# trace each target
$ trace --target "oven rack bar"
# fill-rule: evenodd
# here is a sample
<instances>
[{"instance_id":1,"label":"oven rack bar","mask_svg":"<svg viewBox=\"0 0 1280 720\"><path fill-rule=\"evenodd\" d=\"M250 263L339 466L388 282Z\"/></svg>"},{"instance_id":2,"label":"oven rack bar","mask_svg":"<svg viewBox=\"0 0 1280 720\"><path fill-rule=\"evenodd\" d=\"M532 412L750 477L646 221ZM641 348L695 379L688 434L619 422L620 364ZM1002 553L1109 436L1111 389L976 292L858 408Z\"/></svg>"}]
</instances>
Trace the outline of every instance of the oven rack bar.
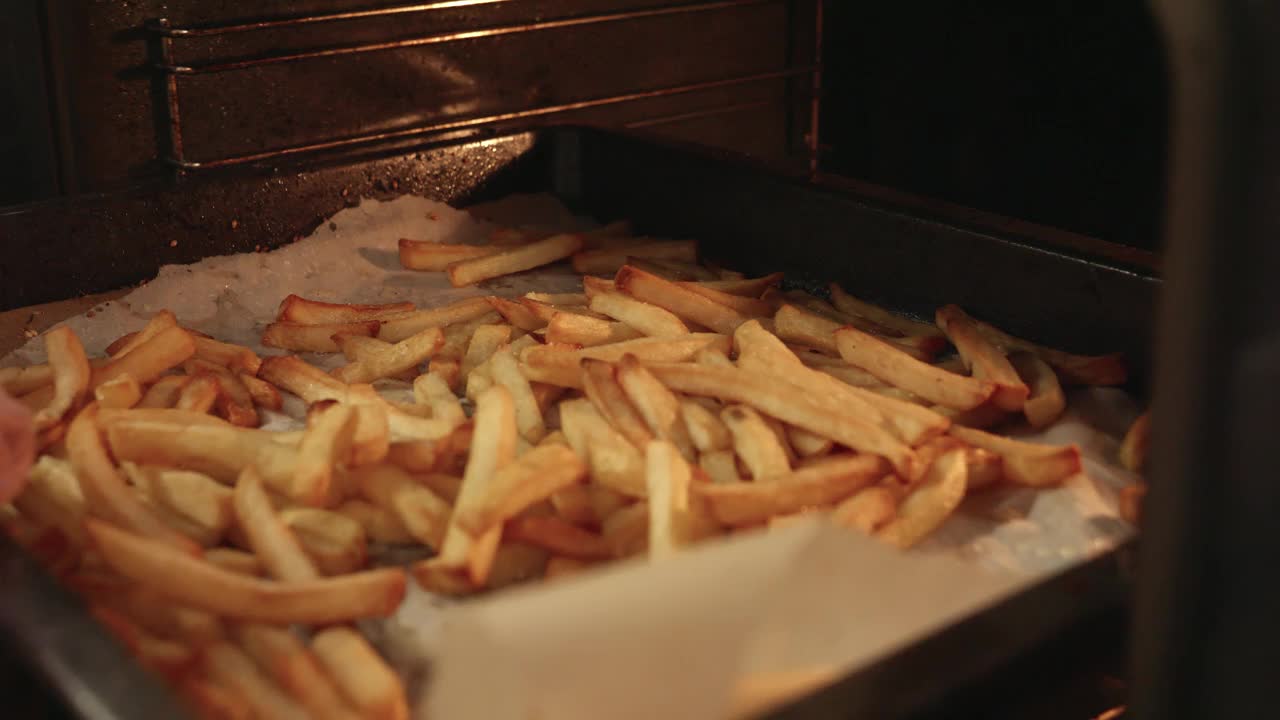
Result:
<instances>
[{"instance_id":1,"label":"oven rack bar","mask_svg":"<svg viewBox=\"0 0 1280 720\"><path fill-rule=\"evenodd\" d=\"M176 43L184 39L217 36L463 8L503 4L514 0L439 0L412 4L352 11L201 25L178 26L166 17L149 21L145 27L152 39L153 59L151 66L156 72L165 101L169 147L163 160L183 173L264 162L406 139L421 139L461 131L479 132L524 121L536 121L582 110L753 83L809 77L806 88L788 93L795 101L811 104L811 126L805 134L811 167L816 167L818 147L816 118L820 94L820 44L823 0L719 0L623 9L607 12L416 36L389 41L325 46L302 51L280 52L199 63L177 62ZM184 140L179 85L182 77L233 72L270 65L553 30L641 20L648 18L732 10L760 5L786 3L792 7L801 2L813 3L816 20L815 54L800 58L779 70L720 78L708 81L624 92L575 101L465 118L454 118L386 131L363 133L242 154L196 160L189 157ZM624 123L629 127L645 127L740 111L766 103L737 103L634 120Z\"/></svg>"}]
</instances>

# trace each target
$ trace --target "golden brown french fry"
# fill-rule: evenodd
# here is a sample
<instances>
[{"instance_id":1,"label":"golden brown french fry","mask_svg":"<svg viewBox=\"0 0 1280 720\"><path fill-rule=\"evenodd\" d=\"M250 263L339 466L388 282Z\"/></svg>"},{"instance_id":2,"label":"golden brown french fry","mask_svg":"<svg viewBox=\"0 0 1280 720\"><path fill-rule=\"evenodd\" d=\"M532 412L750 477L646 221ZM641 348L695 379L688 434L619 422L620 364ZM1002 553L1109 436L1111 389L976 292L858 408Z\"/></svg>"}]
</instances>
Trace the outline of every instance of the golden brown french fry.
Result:
<instances>
[{"instance_id":1,"label":"golden brown french fry","mask_svg":"<svg viewBox=\"0 0 1280 720\"><path fill-rule=\"evenodd\" d=\"M615 283L618 290L639 300L662 307L679 317L693 322L723 334L731 334L736 327L746 321L748 317L735 310L672 282L630 266L623 266L617 273Z\"/></svg>"},{"instance_id":2,"label":"golden brown french fry","mask_svg":"<svg viewBox=\"0 0 1280 720\"><path fill-rule=\"evenodd\" d=\"M515 458L517 434L514 405L509 391L501 385L495 385L479 396L475 416L475 429L462 484L440 554L443 563L466 568L470 579L476 585L481 586L485 584L497 546L502 536L502 527L494 528L474 538L458 523L458 519L472 512L489 494L495 474Z\"/></svg>"},{"instance_id":3,"label":"golden brown french fry","mask_svg":"<svg viewBox=\"0 0 1280 720\"><path fill-rule=\"evenodd\" d=\"M673 444L660 440L654 440L646 446L645 462L649 517L648 547L650 559L662 559L690 541L687 536L688 524L685 516L690 512L690 492L691 476L690 469Z\"/></svg>"},{"instance_id":4,"label":"golden brown french fry","mask_svg":"<svg viewBox=\"0 0 1280 720\"><path fill-rule=\"evenodd\" d=\"M428 370L429 374L437 376L453 391L457 389L461 375L460 361L456 359L448 359L435 357L428 363Z\"/></svg>"},{"instance_id":5,"label":"golden brown french fry","mask_svg":"<svg viewBox=\"0 0 1280 720\"><path fill-rule=\"evenodd\" d=\"M546 433L546 425L540 408L529 382L520 371L518 364L510 349L504 348L493 354L490 359L490 372L494 382L508 389L514 408L517 428L521 436L530 443L537 443Z\"/></svg>"},{"instance_id":6,"label":"golden brown french fry","mask_svg":"<svg viewBox=\"0 0 1280 720\"><path fill-rule=\"evenodd\" d=\"M461 373L463 377L469 376L474 370L488 360L498 348L510 342L512 327L507 325L483 325L476 328L467 347L466 353L462 360L461 367Z\"/></svg>"},{"instance_id":7,"label":"golden brown french fry","mask_svg":"<svg viewBox=\"0 0 1280 720\"><path fill-rule=\"evenodd\" d=\"M100 605L94 605L89 608L91 614L114 635L125 644L142 665L157 672L162 676L168 678L175 678L185 674L195 659L195 653L183 644L159 638L137 624L116 609Z\"/></svg>"},{"instance_id":8,"label":"golden brown french fry","mask_svg":"<svg viewBox=\"0 0 1280 720\"><path fill-rule=\"evenodd\" d=\"M276 513L263 487L261 478L250 465L242 471L234 491L234 507L238 524L253 550L273 577L286 582L303 582L317 580L320 576L315 566L307 556L291 530L284 524Z\"/></svg>"},{"instance_id":9,"label":"golden brown french fry","mask_svg":"<svg viewBox=\"0 0 1280 720\"><path fill-rule=\"evenodd\" d=\"M968 447L966 451L967 483L967 492L973 492L994 485L1000 481L1003 476L1003 461L1000 455L981 448Z\"/></svg>"},{"instance_id":10,"label":"golden brown french fry","mask_svg":"<svg viewBox=\"0 0 1280 720\"><path fill-rule=\"evenodd\" d=\"M645 552L648 544L648 504L645 500L620 508L606 517L602 524L602 535L606 544L611 551L614 557L626 557Z\"/></svg>"},{"instance_id":11,"label":"golden brown french fry","mask_svg":"<svg viewBox=\"0 0 1280 720\"><path fill-rule=\"evenodd\" d=\"M450 283L455 287L470 285L489 279L531 269L552 263L570 256L581 249L583 241L580 235L564 234L553 236L486 256L459 261L452 264L447 268Z\"/></svg>"},{"instance_id":12,"label":"golden brown french fry","mask_svg":"<svg viewBox=\"0 0 1280 720\"><path fill-rule=\"evenodd\" d=\"M1099 356L1081 356L1046 347L1011 335L987 323L966 316L976 329L992 343L1006 352L1025 351L1038 355L1053 368L1064 382L1083 385L1123 385L1127 378L1127 370L1123 357L1118 354Z\"/></svg>"},{"instance_id":13,"label":"golden brown french fry","mask_svg":"<svg viewBox=\"0 0 1280 720\"><path fill-rule=\"evenodd\" d=\"M834 445L831 440L794 426L787 426L785 430L789 444L799 456L806 458L821 456L829 452Z\"/></svg>"},{"instance_id":14,"label":"golden brown french fry","mask_svg":"<svg viewBox=\"0 0 1280 720\"><path fill-rule=\"evenodd\" d=\"M301 704L312 717L324 720L356 720L356 716L320 665L317 659L296 635L287 628L257 623L239 623L235 629L235 636L239 644L261 669L271 675L275 682Z\"/></svg>"},{"instance_id":15,"label":"golden brown french fry","mask_svg":"<svg viewBox=\"0 0 1280 720\"><path fill-rule=\"evenodd\" d=\"M618 247L580 252L573 256L572 264L575 271L583 275L604 274L612 274L625 265L628 257L677 260L696 263L697 249L696 241L639 241L625 243Z\"/></svg>"},{"instance_id":16,"label":"golden brown french fry","mask_svg":"<svg viewBox=\"0 0 1280 720\"><path fill-rule=\"evenodd\" d=\"M835 332L836 343L842 357L851 364L862 368L890 384L942 405L962 410L973 408L985 402L996 390L996 385L989 381L952 374L916 359L885 342L851 327L846 327Z\"/></svg>"},{"instance_id":17,"label":"golden brown french fry","mask_svg":"<svg viewBox=\"0 0 1280 720\"><path fill-rule=\"evenodd\" d=\"M524 349L519 356L525 376L530 380L566 387L581 389L582 383L580 364L585 357L617 363L625 354L633 354L642 360L652 362L683 362L703 348L712 347L728 350L730 339L723 335L694 333L678 339L644 338L612 344L580 349L550 345L534 346Z\"/></svg>"},{"instance_id":18,"label":"golden brown french fry","mask_svg":"<svg viewBox=\"0 0 1280 720\"><path fill-rule=\"evenodd\" d=\"M616 368L616 377L618 384L656 438L673 443L685 458L691 460L696 459L696 452L682 418L679 399L647 370L634 355L623 355Z\"/></svg>"},{"instance_id":19,"label":"golden brown french fry","mask_svg":"<svg viewBox=\"0 0 1280 720\"><path fill-rule=\"evenodd\" d=\"M296 623L331 623L363 618L388 616L399 606L406 589L406 577L403 570L387 568L304 582L267 581L230 572L164 543L138 536L95 520L88 520L85 526L106 563L123 576L194 608L233 618L279 624Z\"/></svg>"},{"instance_id":20,"label":"golden brown french fry","mask_svg":"<svg viewBox=\"0 0 1280 720\"><path fill-rule=\"evenodd\" d=\"M417 482L401 469L390 465L375 465L357 469L354 474L365 497L376 505L391 512L410 535L423 544L437 550L441 549L449 526L451 509L448 503L424 484Z\"/></svg>"},{"instance_id":21,"label":"golden brown french fry","mask_svg":"<svg viewBox=\"0 0 1280 720\"><path fill-rule=\"evenodd\" d=\"M306 505L322 505L329 496L331 482L335 465L349 457L357 421L355 409L351 405L337 404L310 416L307 429L298 447L297 460L294 469L289 497Z\"/></svg>"},{"instance_id":22,"label":"golden brown french fry","mask_svg":"<svg viewBox=\"0 0 1280 720\"><path fill-rule=\"evenodd\" d=\"M891 521L896 513L897 503L895 495L887 488L877 485L872 485L856 492L838 504L830 515L832 521L841 526L871 535Z\"/></svg>"},{"instance_id":23,"label":"golden brown french fry","mask_svg":"<svg viewBox=\"0 0 1280 720\"><path fill-rule=\"evenodd\" d=\"M550 305L559 307L574 306L586 306L590 303L587 295L583 293L553 293L527 292L523 298Z\"/></svg>"},{"instance_id":24,"label":"golden brown french fry","mask_svg":"<svg viewBox=\"0 0 1280 720\"><path fill-rule=\"evenodd\" d=\"M341 323L307 324L279 321L269 324L264 330L260 340L264 346L303 352L313 352L330 353L339 352L340 348L332 337L336 335L361 335L371 337L379 334L381 323L375 320Z\"/></svg>"},{"instance_id":25,"label":"golden brown french fry","mask_svg":"<svg viewBox=\"0 0 1280 720\"><path fill-rule=\"evenodd\" d=\"M783 304L774 315L774 332L786 341L803 345L833 356L839 356L839 350L835 340L835 332L846 325L790 304ZM923 336L914 336L906 338L877 337L880 341L918 360L928 361L941 347L934 338Z\"/></svg>"},{"instance_id":26,"label":"golden brown french fry","mask_svg":"<svg viewBox=\"0 0 1280 720\"><path fill-rule=\"evenodd\" d=\"M465 412L457 397L452 392L444 379L435 374L428 373L417 376L413 382L413 389L415 401L430 408L432 417L452 424L456 427L462 425L466 420Z\"/></svg>"},{"instance_id":27,"label":"golden brown french fry","mask_svg":"<svg viewBox=\"0 0 1280 720\"><path fill-rule=\"evenodd\" d=\"M1023 405L1022 410L1030 425L1035 428L1044 428L1056 421L1064 412L1066 405L1065 395L1052 368L1038 356L1032 353L1018 352L1010 356L1009 360L1029 390L1029 394Z\"/></svg>"},{"instance_id":28,"label":"golden brown french fry","mask_svg":"<svg viewBox=\"0 0 1280 720\"><path fill-rule=\"evenodd\" d=\"M205 549L204 554L204 560L209 563L229 572L254 577L265 576L265 569L258 558L250 552L232 548L216 547Z\"/></svg>"},{"instance_id":29,"label":"golden brown french fry","mask_svg":"<svg viewBox=\"0 0 1280 720\"><path fill-rule=\"evenodd\" d=\"M184 368L189 375L208 375L216 381L218 388L218 397L215 405L220 415L233 424L244 427L257 427L260 421L248 389L235 373L221 365L197 358L192 358L184 363Z\"/></svg>"},{"instance_id":30,"label":"golden brown french fry","mask_svg":"<svg viewBox=\"0 0 1280 720\"><path fill-rule=\"evenodd\" d=\"M583 385L586 396L612 426L638 448L643 447L654 437L623 392L616 379L614 366L606 361L586 359L582 361Z\"/></svg>"},{"instance_id":31,"label":"golden brown french fry","mask_svg":"<svg viewBox=\"0 0 1280 720\"><path fill-rule=\"evenodd\" d=\"M573 484L562 488L552 493L549 498L551 504L557 515L564 519L568 523L585 527L595 527L600 524L592 503L591 489L585 484Z\"/></svg>"},{"instance_id":32,"label":"golden brown french fry","mask_svg":"<svg viewBox=\"0 0 1280 720\"><path fill-rule=\"evenodd\" d=\"M883 459L870 455L842 455L824 458L798 470L769 478L770 482L724 483L697 483L692 491L706 500L712 514L722 523L737 526L751 525L765 521L772 516L798 512L807 507L825 505L840 501L885 476L889 469Z\"/></svg>"},{"instance_id":33,"label":"golden brown french fry","mask_svg":"<svg viewBox=\"0 0 1280 720\"><path fill-rule=\"evenodd\" d=\"M1029 394L1029 390L1002 350L991 343L982 335L964 312L953 304L938 309L935 315L937 323L956 347L961 357L975 378L989 381L995 385L996 389L990 400L998 407L1011 412L1021 411Z\"/></svg>"},{"instance_id":34,"label":"golden brown french fry","mask_svg":"<svg viewBox=\"0 0 1280 720\"><path fill-rule=\"evenodd\" d=\"M733 436L718 415L697 402L686 399L680 402L681 418L695 447L701 454L731 448L733 444Z\"/></svg>"},{"instance_id":35,"label":"golden brown french fry","mask_svg":"<svg viewBox=\"0 0 1280 720\"><path fill-rule=\"evenodd\" d=\"M1135 473L1142 473L1145 467L1148 452L1150 428L1150 411L1146 411L1136 419L1125 434L1119 450L1119 459L1122 466Z\"/></svg>"},{"instance_id":36,"label":"golden brown french fry","mask_svg":"<svg viewBox=\"0 0 1280 720\"><path fill-rule=\"evenodd\" d=\"M309 716L308 712L290 698L259 670L245 653L230 643L222 642L204 649L202 659L203 671L217 683L231 688L247 701L255 717L285 720L306 720Z\"/></svg>"},{"instance_id":37,"label":"golden brown french fry","mask_svg":"<svg viewBox=\"0 0 1280 720\"><path fill-rule=\"evenodd\" d=\"M976 407L965 410L958 410L941 406L933 406L929 409L934 412L950 419L953 426L959 426L982 429L994 427L1010 419L1011 414L988 401ZM883 391L878 388L872 390L878 394Z\"/></svg>"},{"instance_id":38,"label":"golden brown french fry","mask_svg":"<svg viewBox=\"0 0 1280 720\"><path fill-rule=\"evenodd\" d=\"M200 413L206 413L211 410L218 398L218 383L214 377L207 375L202 375L193 378L182 388L175 403L175 409Z\"/></svg>"},{"instance_id":39,"label":"golden brown french fry","mask_svg":"<svg viewBox=\"0 0 1280 720\"><path fill-rule=\"evenodd\" d=\"M83 398L91 380L91 369L80 340L70 328L64 325L49 331L44 335L49 364L53 371L53 397L48 405L36 411L33 420L36 431L43 431L57 423Z\"/></svg>"},{"instance_id":40,"label":"golden brown french fry","mask_svg":"<svg viewBox=\"0 0 1280 720\"><path fill-rule=\"evenodd\" d=\"M53 383L54 374L53 369L49 364L24 367L12 367L0 368L0 388L12 396L16 397L33 392Z\"/></svg>"},{"instance_id":41,"label":"golden brown french fry","mask_svg":"<svg viewBox=\"0 0 1280 720\"><path fill-rule=\"evenodd\" d=\"M1082 466L1079 448L1075 445L1065 446L1054 446L1033 444L991 434L976 429L954 426L949 433L970 445L990 451L1002 456L1005 479L1016 484L1037 487L1058 484L1081 470Z\"/></svg>"},{"instance_id":42,"label":"golden brown french fry","mask_svg":"<svg viewBox=\"0 0 1280 720\"><path fill-rule=\"evenodd\" d=\"M100 408L125 409L133 407L139 403L142 397L142 388L132 376L126 374L117 377L98 386L94 391L94 398Z\"/></svg>"},{"instance_id":43,"label":"golden brown french fry","mask_svg":"<svg viewBox=\"0 0 1280 720\"><path fill-rule=\"evenodd\" d=\"M884 457L905 477L915 477L918 471L911 449L877 426L847 412L832 412L830 407L794 391L794 386L779 382L769 375L736 369L664 363L654 363L647 366L656 378L671 389L691 394L713 396L725 401L741 403L786 423L798 426L850 448Z\"/></svg>"},{"instance_id":44,"label":"golden brown french fry","mask_svg":"<svg viewBox=\"0 0 1280 720\"><path fill-rule=\"evenodd\" d=\"M190 376L182 375L163 376L148 388L136 406L140 408L173 408L181 396L181 392L192 379Z\"/></svg>"},{"instance_id":45,"label":"golden brown french fry","mask_svg":"<svg viewBox=\"0 0 1280 720\"><path fill-rule=\"evenodd\" d=\"M195 353L193 337L182 328L172 327L160 332L128 353L104 365L94 368L90 384L91 388L127 373L141 384L147 384L155 380L168 370L181 364Z\"/></svg>"},{"instance_id":46,"label":"golden brown french fry","mask_svg":"<svg viewBox=\"0 0 1280 720\"><path fill-rule=\"evenodd\" d=\"M195 357L222 366L235 373L243 372L251 375L255 375L261 364L261 358L248 347L218 341L214 339L192 334L192 338L196 348Z\"/></svg>"},{"instance_id":47,"label":"golden brown french fry","mask_svg":"<svg viewBox=\"0 0 1280 720\"><path fill-rule=\"evenodd\" d=\"M618 292L607 292L594 295L590 301L590 309L616 319L645 335L656 337L679 337L690 333L687 327L676 315L659 306L640 301Z\"/></svg>"},{"instance_id":48,"label":"golden brown french fry","mask_svg":"<svg viewBox=\"0 0 1280 720\"><path fill-rule=\"evenodd\" d=\"M271 384L252 375L242 372L237 376L246 388L254 405L272 411L280 411L283 405L283 400L278 390Z\"/></svg>"},{"instance_id":49,"label":"golden brown french fry","mask_svg":"<svg viewBox=\"0 0 1280 720\"><path fill-rule=\"evenodd\" d=\"M718 279L718 275L712 271L694 263L670 260L652 259L635 256L627 256L625 264L626 264L667 279L675 281L704 281Z\"/></svg>"},{"instance_id":50,"label":"golden brown french fry","mask_svg":"<svg viewBox=\"0 0 1280 720\"><path fill-rule=\"evenodd\" d=\"M647 492L645 488L643 457L639 450L609 424L590 402L584 399L563 401L559 407L562 429L571 447L578 456L586 460L590 468L590 475L594 483L631 497L644 497Z\"/></svg>"},{"instance_id":51,"label":"golden brown french fry","mask_svg":"<svg viewBox=\"0 0 1280 720\"><path fill-rule=\"evenodd\" d=\"M352 499L343 503L336 511L360 524L369 540L376 543L393 544L407 544L413 541L413 537L392 511L380 506L364 500Z\"/></svg>"},{"instance_id":52,"label":"golden brown french fry","mask_svg":"<svg viewBox=\"0 0 1280 720\"><path fill-rule=\"evenodd\" d=\"M106 354L113 359L121 357L157 335L161 331L178 326L177 319L171 311L165 309L154 314L141 331L125 335L110 344L106 349Z\"/></svg>"},{"instance_id":53,"label":"golden brown french fry","mask_svg":"<svg viewBox=\"0 0 1280 720\"><path fill-rule=\"evenodd\" d=\"M786 452L771 429L754 409L741 405L730 405L721 412L721 419L732 435L734 449L756 481L765 482L788 474L791 468Z\"/></svg>"},{"instance_id":54,"label":"golden brown french fry","mask_svg":"<svg viewBox=\"0 0 1280 720\"><path fill-rule=\"evenodd\" d=\"M588 347L620 342L634 339L644 336L641 332L624 323L614 322L573 313L557 312L548 325L546 335L547 342L553 343L577 345Z\"/></svg>"},{"instance_id":55,"label":"golden brown french fry","mask_svg":"<svg viewBox=\"0 0 1280 720\"><path fill-rule=\"evenodd\" d=\"M405 690L396 674L360 634L348 627L336 626L320 631L312 639L312 650L346 699L357 709L362 717L371 720L408 720L408 707Z\"/></svg>"},{"instance_id":56,"label":"golden brown french fry","mask_svg":"<svg viewBox=\"0 0 1280 720\"><path fill-rule=\"evenodd\" d=\"M179 516L200 529L215 542L234 520L234 513L231 489L202 474L188 471L167 469L155 466L142 466L124 461L122 468L131 481L158 507Z\"/></svg>"},{"instance_id":57,"label":"golden brown french fry","mask_svg":"<svg viewBox=\"0 0 1280 720\"><path fill-rule=\"evenodd\" d=\"M527 332L533 332L547 326L548 320L533 311L530 307L518 302L503 298L495 297L486 297L486 301L511 325Z\"/></svg>"},{"instance_id":58,"label":"golden brown french fry","mask_svg":"<svg viewBox=\"0 0 1280 720\"><path fill-rule=\"evenodd\" d=\"M143 505L130 489L112 463L103 445L96 425L97 409L93 404L80 412L71 423L67 436L67 447L72 467L78 477L90 513L127 528L134 532L166 544L183 553L195 553L199 550L192 542L170 529Z\"/></svg>"},{"instance_id":59,"label":"golden brown french fry","mask_svg":"<svg viewBox=\"0 0 1280 720\"><path fill-rule=\"evenodd\" d=\"M700 287L749 298L760 298L763 293L780 283L784 277L783 273L774 273L765 277L750 279L727 279L711 281L693 282L684 282L678 283L687 288ZM583 277L584 292L589 298L599 293L616 291L616 287L613 281L601 278Z\"/></svg>"},{"instance_id":60,"label":"golden brown french fry","mask_svg":"<svg viewBox=\"0 0 1280 720\"><path fill-rule=\"evenodd\" d=\"M829 287L831 302L837 309L844 313L864 318L876 324L907 336L919 335L939 337L942 333L936 326L898 314L852 296L836 283L831 283Z\"/></svg>"},{"instance_id":61,"label":"golden brown french fry","mask_svg":"<svg viewBox=\"0 0 1280 720\"><path fill-rule=\"evenodd\" d=\"M726 306L746 316L760 318L773 315L775 308L773 303L763 300L737 295L710 287L705 283L696 283L691 282L680 284L689 290L706 298Z\"/></svg>"},{"instance_id":62,"label":"golden brown french fry","mask_svg":"<svg viewBox=\"0 0 1280 720\"><path fill-rule=\"evenodd\" d=\"M437 595L448 596L464 596L472 594L481 589L473 584L468 578L465 570L443 564L438 556L421 561L412 567L412 572L419 585L426 591Z\"/></svg>"},{"instance_id":63,"label":"golden brown french fry","mask_svg":"<svg viewBox=\"0 0 1280 720\"><path fill-rule=\"evenodd\" d=\"M377 379L395 376L408 371L416 371L417 367L431 357L444 344L444 333L439 327L425 329L380 351L370 348L369 351L360 353L360 358L335 371L334 376L345 383L367 383Z\"/></svg>"},{"instance_id":64,"label":"golden brown french fry","mask_svg":"<svg viewBox=\"0 0 1280 720\"><path fill-rule=\"evenodd\" d=\"M69 462L46 455L41 455L31 468L27 485L23 492L13 500L14 505L23 515L37 523L57 528L76 545L82 545L83 523L87 510L84 496L74 470Z\"/></svg>"},{"instance_id":65,"label":"golden brown french fry","mask_svg":"<svg viewBox=\"0 0 1280 720\"><path fill-rule=\"evenodd\" d=\"M512 541L520 542L543 548L557 554L584 560L597 560L612 557L612 549L604 537L570 524L555 516L536 516L527 515L517 517L507 523L502 536Z\"/></svg>"},{"instance_id":66,"label":"golden brown french fry","mask_svg":"<svg viewBox=\"0 0 1280 720\"><path fill-rule=\"evenodd\" d=\"M480 536L539 502L548 498L557 491L577 483L586 474L587 466L570 448L560 445L543 445L529 451L495 473L484 497L468 508L458 511L457 525L474 536Z\"/></svg>"},{"instance_id":67,"label":"golden brown french fry","mask_svg":"<svg viewBox=\"0 0 1280 720\"><path fill-rule=\"evenodd\" d=\"M699 468L706 473L711 482L719 484L729 484L740 483L743 479L739 473L737 457L733 450L729 449L702 452L699 457Z\"/></svg>"},{"instance_id":68,"label":"golden brown french fry","mask_svg":"<svg viewBox=\"0 0 1280 720\"><path fill-rule=\"evenodd\" d=\"M446 327L453 324L465 323L487 315L498 317L485 298L469 298L443 307L411 311L383 319L381 328L376 335L379 339L389 342L397 342L431 327Z\"/></svg>"},{"instance_id":69,"label":"golden brown french fry","mask_svg":"<svg viewBox=\"0 0 1280 720\"><path fill-rule=\"evenodd\" d=\"M402 302L378 305L338 304L306 299L292 293L282 301L277 314L277 320L301 324L316 325L351 323L382 319L415 310L411 302Z\"/></svg>"},{"instance_id":70,"label":"golden brown french fry","mask_svg":"<svg viewBox=\"0 0 1280 720\"><path fill-rule=\"evenodd\" d=\"M954 448L938 457L930 466L921 483L904 498L897 509L897 516L876 532L877 537L900 549L906 549L916 544L943 524L964 499L967 486L967 473L964 448Z\"/></svg>"},{"instance_id":71,"label":"golden brown french fry","mask_svg":"<svg viewBox=\"0 0 1280 720\"><path fill-rule=\"evenodd\" d=\"M364 530L360 523L339 513L318 508L300 507L290 507L279 512L280 520L294 535L302 549L323 575L336 575L353 572L364 567L367 559L367 545Z\"/></svg>"},{"instance_id":72,"label":"golden brown french fry","mask_svg":"<svg viewBox=\"0 0 1280 720\"><path fill-rule=\"evenodd\" d=\"M450 264L463 260L482 257L499 252L500 247L441 243L429 241L418 241L405 238L400 238L398 245L399 260L403 268L421 271L445 271Z\"/></svg>"}]
</instances>

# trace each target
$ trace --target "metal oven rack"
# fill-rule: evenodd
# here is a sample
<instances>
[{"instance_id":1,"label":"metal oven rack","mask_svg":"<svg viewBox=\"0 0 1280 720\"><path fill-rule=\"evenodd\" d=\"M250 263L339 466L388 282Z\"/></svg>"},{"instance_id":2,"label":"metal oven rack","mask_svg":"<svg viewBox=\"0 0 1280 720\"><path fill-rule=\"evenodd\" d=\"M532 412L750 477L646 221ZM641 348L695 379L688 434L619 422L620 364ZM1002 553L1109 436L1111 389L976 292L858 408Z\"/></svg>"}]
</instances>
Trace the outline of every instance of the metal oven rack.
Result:
<instances>
[{"instance_id":1,"label":"metal oven rack","mask_svg":"<svg viewBox=\"0 0 1280 720\"><path fill-rule=\"evenodd\" d=\"M673 2L642 7L609 8L607 2L584 3L603 7L602 11L485 24L482 28L472 24L392 38L373 36L352 44L326 42L299 50L270 47L246 55L220 56L221 44L230 38L251 43L254 35L270 34L273 39L289 32L372 20L431 21L441 12L475 9L491 19L500 6L514 7L514 0L441 0L388 7L252 20L183 25L162 17L145 24L159 94L164 98L165 162L185 173L388 143L462 137L528 128L542 123L578 119L580 112L680 96L711 96L715 91L785 81L787 151L805 156L801 164L816 172L818 162L821 42L824 0L718 0L711 2ZM200 91L188 86L201 78L257 72L268 67L364 56L416 48L439 47L563 31L587 35L615 25L642 35L661 31L639 27L649 21L686 19L710 25L741 22L737 14L766 6L782 7L787 17L787 62L780 67L758 68L695 81L611 88L611 92L480 113L446 113L426 121L329 136L249 151L213 153L192 147L185 99ZM622 120L622 127L650 127L761 109L777 103L771 99L729 99L708 106L668 109ZM206 56L196 61L182 58L184 48L201 43ZM335 93L340 89L326 86L320 92ZM695 52L688 56L696 63L701 60ZM481 93L494 94L494 89L480 88ZM750 55L750 46L738 48Z\"/></svg>"}]
</instances>

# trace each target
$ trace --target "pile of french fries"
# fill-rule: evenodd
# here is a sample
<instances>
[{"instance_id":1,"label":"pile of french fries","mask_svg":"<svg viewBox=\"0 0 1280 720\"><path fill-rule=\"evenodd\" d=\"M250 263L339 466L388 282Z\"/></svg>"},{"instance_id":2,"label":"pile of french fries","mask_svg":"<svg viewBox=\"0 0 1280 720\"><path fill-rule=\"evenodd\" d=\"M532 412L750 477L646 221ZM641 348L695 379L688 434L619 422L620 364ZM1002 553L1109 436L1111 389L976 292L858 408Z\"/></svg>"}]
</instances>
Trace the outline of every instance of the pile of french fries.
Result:
<instances>
[{"instance_id":1,"label":"pile of french fries","mask_svg":"<svg viewBox=\"0 0 1280 720\"><path fill-rule=\"evenodd\" d=\"M267 357L184 328L166 311L92 360L66 326L46 333L47 365L0 370L0 383L34 410L41 451L27 488L4 514L7 531L48 564L145 663L168 679L203 717L404 718L408 712L401 682L350 623L392 614L401 602L409 575L429 591L463 596L529 579L562 577L611 560L644 554L655 561L699 541L816 515L906 549L940 527L969 493L1004 485L1052 487L1082 469L1078 448L1034 445L986 431L1016 416L1039 428L1052 423L1066 407L1061 383L1118 384L1126 378L1118 356L1077 356L1015 338L948 305L932 324L891 313L832 286L829 299L779 289L781 275L754 278L698 264L695 243L646 241L618 223L588 234L535 237L503 230L485 247L402 241L401 259L406 268L445 272L459 286L568 259L583 276L582 293L471 298L443 307L329 304L289 295L261 343L287 352ZM267 432L259 424L284 406L283 392L306 403L305 429ZM425 558L410 567L372 567L370 547L417 546ZM295 353L341 353L343 364L328 372ZM412 389L412 402L387 399L388 388Z\"/></svg>"}]
</instances>

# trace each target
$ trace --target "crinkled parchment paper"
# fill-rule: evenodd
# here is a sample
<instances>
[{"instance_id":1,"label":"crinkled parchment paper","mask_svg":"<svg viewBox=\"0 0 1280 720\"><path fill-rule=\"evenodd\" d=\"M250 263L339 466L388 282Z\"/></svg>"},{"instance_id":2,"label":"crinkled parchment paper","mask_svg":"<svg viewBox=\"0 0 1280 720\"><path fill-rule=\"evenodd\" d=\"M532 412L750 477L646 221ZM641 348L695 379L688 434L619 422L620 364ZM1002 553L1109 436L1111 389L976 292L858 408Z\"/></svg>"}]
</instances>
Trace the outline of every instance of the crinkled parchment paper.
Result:
<instances>
[{"instance_id":1,"label":"crinkled parchment paper","mask_svg":"<svg viewBox=\"0 0 1280 720\"><path fill-rule=\"evenodd\" d=\"M454 603L414 589L394 618L362 626L406 677L419 718L710 718L751 710L772 699L807 690L855 669L1037 581L1114 547L1133 531L1117 514L1116 492L1135 478L1115 466L1117 439L1138 412L1130 398L1114 389L1075 391L1065 418L1029 439L1082 446L1086 471L1057 489L998 490L978 495L921 547L905 554L817 521L711 542L657 565L639 558L551 584L537 584ZM334 216L311 236L274 252L209 258L193 265L164 267L156 279L91 316L67 320L95 355L120 334L141 328L152 313L168 307L183 324L269 355L277 351L259 346L260 332L289 292L333 302L378 303L406 300L427 308L482 294L580 291L578 278L566 269L547 269L496 280L477 288L452 289L442 273L412 273L399 268L396 249L399 237L482 244L496 223L551 229L589 228L547 196L518 196L465 212L413 196L386 202L367 200ZM43 362L43 344L37 338L3 360L4 364ZM296 399L269 420L269 428L295 427L305 408ZM306 359L328 368L338 358L318 355ZM388 382L379 389L390 394L403 392L406 386Z\"/></svg>"}]
</instances>

